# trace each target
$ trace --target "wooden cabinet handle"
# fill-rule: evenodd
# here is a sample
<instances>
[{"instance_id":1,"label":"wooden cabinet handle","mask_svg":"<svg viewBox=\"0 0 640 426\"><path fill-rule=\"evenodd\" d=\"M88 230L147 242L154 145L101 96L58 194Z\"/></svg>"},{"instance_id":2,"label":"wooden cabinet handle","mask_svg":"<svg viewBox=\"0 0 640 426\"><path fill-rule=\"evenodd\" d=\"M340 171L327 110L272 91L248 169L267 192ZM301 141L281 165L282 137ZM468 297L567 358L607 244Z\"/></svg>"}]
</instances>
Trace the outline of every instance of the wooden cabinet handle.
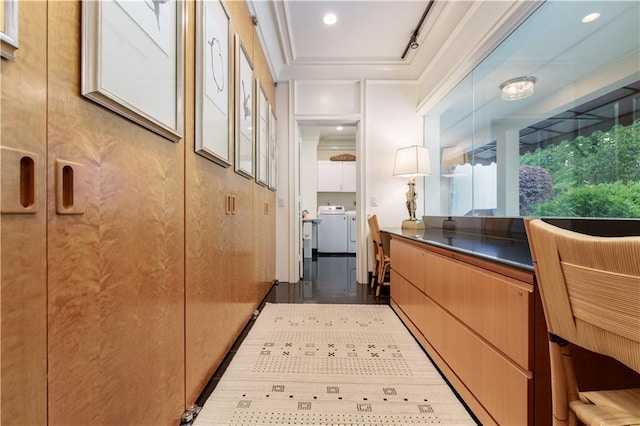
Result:
<instances>
[{"instance_id":1,"label":"wooden cabinet handle","mask_svg":"<svg viewBox=\"0 0 640 426\"><path fill-rule=\"evenodd\" d=\"M64 215L71 215L84 214L86 211L86 192L85 169L84 165L74 162L63 160L56 160L55 165L55 182L56 210L57 214Z\"/></svg>"},{"instance_id":2,"label":"wooden cabinet handle","mask_svg":"<svg viewBox=\"0 0 640 426\"><path fill-rule=\"evenodd\" d=\"M39 204L37 198L37 171L39 166L38 155L32 152L25 151L6 147L0 147L0 169L2 185L0 185L1 198L0 205L0 209L1 213L23 214L30 214L37 213Z\"/></svg>"}]
</instances>

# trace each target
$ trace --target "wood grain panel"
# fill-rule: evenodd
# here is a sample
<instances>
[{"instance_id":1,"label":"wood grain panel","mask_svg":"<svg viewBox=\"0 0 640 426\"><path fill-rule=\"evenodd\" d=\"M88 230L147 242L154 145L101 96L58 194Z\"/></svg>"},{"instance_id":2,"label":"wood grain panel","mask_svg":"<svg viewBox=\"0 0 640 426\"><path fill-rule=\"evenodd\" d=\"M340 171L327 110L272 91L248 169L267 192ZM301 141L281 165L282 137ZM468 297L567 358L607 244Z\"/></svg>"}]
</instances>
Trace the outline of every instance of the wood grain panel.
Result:
<instances>
[{"instance_id":1,"label":"wood grain panel","mask_svg":"<svg viewBox=\"0 0 640 426\"><path fill-rule=\"evenodd\" d=\"M224 168L196 154L194 140L194 97L195 83L192 73L187 72L185 83L185 161L186 165L185 186L185 237L186 241L185 272L185 348L186 400L193 403L230 346L229 341L233 338L225 328L225 318L229 315L224 306L227 291L225 283L231 282L227 267L232 264L233 257L228 251L229 238L225 236L225 231L231 227L232 217L224 214L225 196L231 193L228 182L230 168ZM187 31L185 64L187 69L195 69L195 28L189 27ZM188 21L195 22L195 3L187 2Z\"/></svg>"},{"instance_id":2,"label":"wood grain panel","mask_svg":"<svg viewBox=\"0 0 640 426\"><path fill-rule=\"evenodd\" d=\"M272 275L272 260L275 267L275 241L273 238L275 235L274 231L275 223L275 198L274 193L266 188L260 187L261 199L261 207L257 208L259 220L257 223L262 229L264 241L262 249L264 258L264 269L262 272L262 277L259 283L259 292L265 294L270 288L275 278L275 274Z\"/></svg>"},{"instance_id":3,"label":"wood grain panel","mask_svg":"<svg viewBox=\"0 0 640 426\"><path fill-rule=\"evenodd\" d=\"M393 262L400 262L401 272L405 270L405 278L443 308L461 321L525 369L532 370L532 332L533 286L489 271L448 258L394 239L392 251L402 254L402 259Z\"/></svg>"},{"instance_id":4,"label":"wood grain panel","mask_svg":"<svg viewBox=\"0 0 640 426\"><path fill-rule=\"evenodd\" d=\"M80 2L49 2L48 59L49 92L48 158L50 175L56 158L85 164L87 184L87 207L85 215L56 216L51 181L48 187L48 207L49 298L48 302L49 370L49 425L94 424L178 424L184 404L184 142L173 143L80 96Z\"/></svg>"},{"instance_id":5,"label":"wood grain panel","mask_svg":"<svg viewBox=\"0 0 640 426\"><path fill-rule=\"evenodd\" d=\"M429 246L394 237L392 241L392 304L415 335L484 424L550 424L550 400L549 363L544 320L538 295L534 291L532 274L513 274L508 269L491 267L489 271L483 268L485 262L476 259L471 264L458 260L444 250L432 250ZM524 280L512 280L511 276L520 277ZM425 276L423 285L419 284L421 276Z\"/></svg>"},{"instance_id":6,"label":"wood grain panel","mask_svg":"<svg viewBox=\"0 0 640 426\"><path fill-rule=\"evenodd\" d=\"M15 61L0 60L0 85L1 89L0 108L0 145L32 152L38 154L39 162L36 172L36 200L39 206L38 212L34 214L1 214L0 219L0 309L1 316L0 343L0 425L45 425L47 420L47 399L46 268L46 145L47 131L46 127L47 53L46 45L47 29L47 2L20 2L19 24L20 32L20 47L17 52Z\"/></svg>"},{"instance_id":7,"label":"wood grain panel","mask_svg":"<svg viewBox=\"0 0 640 426\"><path fill-rule=\"evenodd\" d=\"M529 409L531 392L533 388L531 377L515 367L506 359L412 285L404 286L408 289L407 300L411 300L412 305L418 304L421 308L407 311L400 305L437 353L438 357L446 363L449 371L454 372L456 376L499 424L508 425L519 425L532 424L532 413Z\"/></svg>"},{"instance_id":8,"label":"wood grain panel","mask_svg":"<svg viewBox=\"0 0 640 426\"><path fill-rule=\"evenodd\" d=\"M268 253L267 272L267 284L266 291L270 291L269 290L276 279L276 199L275 192L270 191L265 194L266 202L269 207L267 222L265 225L269 228L267 249Z\"/></svg>"},{"instance_id":9,"label":"wood grain panel","mask_svg":"<svg viewBox=\"0 0 640 426\"><path fill-rule=\"evenodd\" d=\"M533 273L528 271L519 269L503 264L486 260L481 258L454 251L411 239L402 237L394 234L393 238L405 244L422 249L426 249L430 252L444 256L451 259L457 260L469 265L477 266L485 270L494 272L517 280L529 284L533 284Z\"/></svg>"},{"instance_id":10,"label":"wood grain panel","mask_svg":"<svg viewBox=\"0 0 640 426\"><path fill-rule=\"evenodd\" d=\"M188 403L195 401L268 290L267 270L275 277L275 255L269 256L269 240L275 249L275 223L273 206L275 198L272 192L256 184L254 179L247 179L234 172L233 166L225 168L195 154L193 101L195 87L191 73L187 72L185 154L186 169L185 186L186 279L185 283L186 299L186 399ZM259 49L259 43L254 44L254 28L246 2L225 2L232 22L232 32L239 33L249 54L253 56L254 48ZM224 215L224 202L226 194L236 196L236 209L233 215ZM187 52L193 52L194 28L189 28L187 36ZM187 53L186 69L193 69L195 65L193 54ZM264 73L263 64L254 62L256 73ZM188 2L188 15L194 17L194 4ZM269 215L264 216L264 205L270 202Z\"/></svg>"},{"instance_id":11,"label":"wood grain panel","mask_svg":"<svg viewBox=\"0 0 640 426\"><path fill-rule=\"evenodd\" d=\"M437 366L480 422L483 425L497 425L496 421L455 374L455 373L438 354L411 319L401 307L401 305L394 299L392 299L390 305L398 315L417 340L427 352L432 360ZM399 275L394 282L394 286L408 289L411 285Z\"/></svg>"},{"instance_id":12,"label":"wood grain panel","mask_svg":"<svg viewBox=\"0 0 640 426\"><path fill-rule=\"evenodd\" d=\"M477 333L512 359L525 369L532 369L530 357L532 324L530 324L532 302L532 287L500 275L471 266L430 253L426 253L425 258L428 275L425 293L445 309L449 311Z\"/></svg>"},{"instance_id":13,"label":"wood grain panel","mask_svg":"<svg viewBox=\"0 0 640 426\"><path fill-rule=\"evenodd\" d=\"M393 255L391 259L391 267L416 286L424 291L425 279L427 272L424 259L425 251L404 243L394 238L391 242L391 251Z\"/></svg>"}]
</instances>

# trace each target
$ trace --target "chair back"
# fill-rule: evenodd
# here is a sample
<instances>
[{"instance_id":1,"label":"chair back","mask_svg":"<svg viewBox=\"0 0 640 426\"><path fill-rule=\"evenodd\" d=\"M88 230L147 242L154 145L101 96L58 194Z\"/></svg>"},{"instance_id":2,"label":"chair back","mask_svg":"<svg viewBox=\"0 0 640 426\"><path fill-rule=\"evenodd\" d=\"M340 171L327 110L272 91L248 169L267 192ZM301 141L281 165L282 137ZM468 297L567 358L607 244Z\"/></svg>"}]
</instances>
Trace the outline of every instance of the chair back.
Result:
<instances>
[{"instance_id":1,"label":"chair back","mask_svg":"<svg viewBox=\"0 0 640 426\"><path fill-rule=\"evenodd\" d=\"M539 219L526 219L525 223L539 289L549 332L586 349L613 357L636 371L640 373L640 237L598 237L581 234L553 226Z\"/></svg>"},{"instance_id":2,"label":"chair back","mask_svg":"<svg viewBox=\"0 0 640 426\"><path fill-rule=\"evenodd\" d=\"M379 224L376 215L369 215L368 218L368 222L370 230L372 240L373 240L375 246L379 247L381 244L381 240Z\"/></svg>"},{"instance_id":3,"label":"chair back","mask_svg":"<svg viewBox=\"0 0 640 426\"><path fill-rule=\"evenodd\" d=\"M386 255L388 256L390 251L389 239L382 236L376 214L368 216L368 221L371 235L373 243L375 247L375 253L383 256Z\"/></svg>"}]
</instances>

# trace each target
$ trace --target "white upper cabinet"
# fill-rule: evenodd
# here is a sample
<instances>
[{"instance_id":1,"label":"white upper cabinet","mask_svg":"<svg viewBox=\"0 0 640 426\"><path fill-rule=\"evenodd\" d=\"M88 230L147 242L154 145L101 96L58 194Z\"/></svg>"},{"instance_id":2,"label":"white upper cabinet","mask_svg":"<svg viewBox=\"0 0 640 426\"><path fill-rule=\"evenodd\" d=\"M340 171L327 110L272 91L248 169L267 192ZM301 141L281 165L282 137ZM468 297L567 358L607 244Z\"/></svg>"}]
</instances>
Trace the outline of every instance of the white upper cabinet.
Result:
<instances>
[{"instance_id":1,"label":"white upper cabinet","mask_svg":"<svg viewBox=\"0 0 640 426\"><path fill-rule=\"evenodd\" d=\"M355 162L331 161L321 159L318 163L318 167L317 192L356 192L356 179Z\"/></svg>"},{"instance_id":2,"label":"white upper cabinet","mask_svg":"<svg viewBox=\"0 0 640 426\"><path fill-rule=\"evenodd\" d=\"M342 162L342 192L356 192L356 162L351 161L349 162Z\"/></svg>"}]
</instances>

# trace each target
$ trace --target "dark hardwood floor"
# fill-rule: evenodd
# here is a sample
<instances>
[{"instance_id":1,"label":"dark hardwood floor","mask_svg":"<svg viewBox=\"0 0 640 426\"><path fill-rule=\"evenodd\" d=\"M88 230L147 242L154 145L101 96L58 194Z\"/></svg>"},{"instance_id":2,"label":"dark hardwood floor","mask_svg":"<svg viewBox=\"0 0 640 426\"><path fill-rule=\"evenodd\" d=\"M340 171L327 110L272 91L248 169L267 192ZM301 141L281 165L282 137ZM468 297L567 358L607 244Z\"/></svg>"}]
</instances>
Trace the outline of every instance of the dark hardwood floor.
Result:
<instances>
[{"instance_id":1,"label":"dark hardwood floor","mask_svg":"<svg viewBox=\"0 0 640 426\"><path fill-rule=\"evenodd\" d=\"M305 259L303 278L296 284L282 283L276 284L265 298L265 302L276 303L364 304L389 304L389 287L383 287L380 297L376 299L375 294L370 288L368 284L357 284L356 279L356 256L326 256L320 255L311 259Z\"/></svg>"}]
</instances>

